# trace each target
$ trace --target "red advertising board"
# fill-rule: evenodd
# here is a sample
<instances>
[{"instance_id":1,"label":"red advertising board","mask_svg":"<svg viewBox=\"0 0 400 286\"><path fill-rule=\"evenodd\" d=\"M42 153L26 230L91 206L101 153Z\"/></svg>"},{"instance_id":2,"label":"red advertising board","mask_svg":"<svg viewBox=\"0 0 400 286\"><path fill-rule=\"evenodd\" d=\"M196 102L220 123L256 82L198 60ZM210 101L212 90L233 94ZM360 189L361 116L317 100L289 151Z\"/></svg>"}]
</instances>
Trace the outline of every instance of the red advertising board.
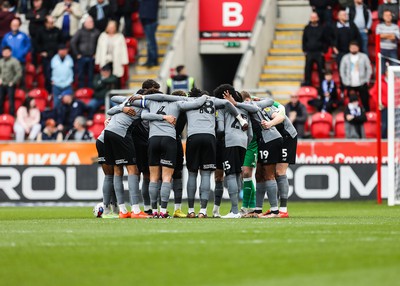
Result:
<instances>
[{"instance_id":1,"label":"red advertising board","mask_svg":"<svg viewBox=\"0 0 400 286\"><path fill-rule=\"evenodd\" d=\"M201 0L199 3L199 21L200 39L245 39L250 38L252 29L258 13L262 0Z\"/></svg>"},{"instance_id":2,"label":"red advertising board","mask_svg":"<svg viewBox=\"0 0 400 286\"><path fill-rule=\"evenodd\" d=\"M373 164L377 162L377 150L375 141L301 141L298 143L297 154L297 159L296 163L301 164ZM382 163L387 165L387 158L388 154L387 147L387 142L382 142Z\"/></svg>"}]
</instances>

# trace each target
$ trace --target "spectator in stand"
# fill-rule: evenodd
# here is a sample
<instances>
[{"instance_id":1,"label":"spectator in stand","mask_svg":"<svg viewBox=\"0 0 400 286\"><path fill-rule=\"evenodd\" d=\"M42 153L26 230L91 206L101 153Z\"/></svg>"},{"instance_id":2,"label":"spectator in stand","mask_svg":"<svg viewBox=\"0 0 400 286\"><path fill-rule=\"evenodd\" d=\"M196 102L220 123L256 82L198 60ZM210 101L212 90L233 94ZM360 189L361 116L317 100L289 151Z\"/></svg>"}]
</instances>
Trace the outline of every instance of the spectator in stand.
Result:
<instances>
[{"instance_id":1,"label":"spectator in stand","mask_svg":"<svg viewBox=\"0 0 400 286\"><path fill-rule=\"evenodd\" d=\"M333 47L333 51L336 56L337 67L340 67L340 63L342 58L345 54L349 53L349 46L350 42L355 41L361 44L361 37L357 27L353 23L348 21L348 16L345 10L340 10L338 13L338 20L334 29L334 37L332 45ZM341 92L343 95L344 89L342 81L340 86Z\"/></svg>"},{"instance_id":2,"label":"spectator in stand","mask_svg":"<svg viewBox=\"0 0 400 286\"><path fill-rule=\"evenodd\" d=\"M73 68L74 65L72 57L68 53L68 48L63 44L61 44L58 49L58 53L52 58L51 63L51 67L52 73L51 77L52 85L52 91L54 102L54 107L57 108L59 107L61 103L60 99L63 92L72 93L72 84L74 79L74 75Z\"/></svg>"},{"instance_id":3,"label":"spectator in stand","mask_svg":"<svg viewBox=\"0 0 400 286\"><path fill-rule=\"evenodd\" d=\"M32 61L35 66L37 65L37 56L38 52L40 49L38 45L38 35L39 31L43 29L46 18L48 12L47 12L46 8L43 7L43 0L34 0L33 3L33 8L29 10L28 11L26 15L26 19L29 20L29 34L31 38L32 44Z\"/></svg>"},{"instance_id":4,"label":"spectator in stand","mask_svg":"<svg viewBox=\"0 0 400 286\"><path fill-rule=\"evenodd\" d=\"M327 50L329 45L329 40L327 36L326 29L319 23L319 19L317 13L313 12L310 17L310 22L305 28L303 33L302 42L302 49L306 57L305 62L305 72L304 85L311 86L311 77L313 64L314 62L317 64L320 81L322 83L324 76L324 54Z\"/></svg>"},{"instance_id":5,"label":"spectator in stand","mask_svg":"<svg viewBox=\"0 0 400 286\"><path fill-rule=\"evenodd\" d=\"M298 133L298 137L300 138L304 138L304 126L307 119L307 110L304 104L301 103L298 98L298 95L294 94L293 93L290 97L290 102L285 105L285 108L286 114L289 118Z\"/></svg>"},{"instance_id":6,"label":"spectator in stand","mask_svg":"<svg viewBox=\"0 0 400 286\"><path fill-rule=\"evenodd\" d=\"M119 24L122 16L124 19L124 31L123 33L125 37L132 37L132 22L131 18L133 13L138 11L139 1L137 0L112 0L110 1L112 8L114 12L116 22ZM141 1L141 3L147 2L152 0L144 0L146 1Z\"/></svg>"},{"instance_id":7,"label":"spectator in stand","mask_svg":"<svg viewBox=\"0 0 400 286\"><path fill-rule=\"evenodd\" d=\"M94 59L96 51L97 41L100 33L94 26L94 22L92 17L88 16L85 20L83 27L72 37L71 42L71 48L73 53L77 59L78 86L78 88L88 87L93 88L93 75L95 64L94 65L95 59ZM87 82L85 82L86 76L87 78Z\"/></svg>"},{"instance_id":8,"label":"spectator in stand","mask_svg":"<svg viewBox=\"0 0 400 286\"><path fill-rule=\"evenodd\" d=\"M62 42L62 36L60 30L54 26L54 18L51 16L47 16L45 22L45 28L38 32L37 41L42 61L43 68L45 79L45 85L48 92L52 94L51 69L51 60L57 52L59 47Z\"/></svg>"},{"instance_id":9,"label":"spectator in stand","mask_svg":"<svg viewBox=\"0 0 400 286\"><path fill-rule=\"evenodd\" d=\"M345 130L346 138L353 139L358 139L365 138L364 124L367 120L364 108L359 105L359 101L358 96L354 93L350 93L349 102L345 109L344 116L345 114Z\"/></svg>"},{"instance_id":10,"label":"spectator in stand","mask_svg":"<svg viewBox=\"0 0 400 286\"><path fill-rule=\"evenodd\" d=\"M370 111L369 104L369 96L368 85L372 72L371 64L369 59L367 55L363 53L359 52L359 46L357 42L351 42L349 47L350 53L346 54L343 58L341 62L340 69L340 75L343 83L346 87L349 95L351 91L356 91L359 95L361 99L362 104L366 111Z\"/></svg>"},{"instance_id":11,"label":"spectator in stand","mask_svg":"<svg viewBox=\"0 0 400 286\"><path fill-rule=\"evenodd\" d=\"M65 91L62 94L61 102L60 106L57 110L57 121L58 127L57 125L58 130L63 131L66 133L72 128L75 120L78 116L83 116L86 111L87 113L87 108L85 104L81 101L74 98L71 92Z\"/></svg>"},{"instance_id":12,"label":"spectator in stand","mask_svg":"<svg viewBox=\"0 0 400 286\"><path fill-rule=\"evenodd\" d=\"M75 118L73 125L73 129L70 130L65 137L65 141L73 141L71 140L78 141L89 141L93 140L93 135L87 128L87 121L84 116L79 116Z\"/></svg>"},{"instance_id":13,"label":"spectator in stand","mask_svg":"<svg viewBox=\"0 0 400 286\"><path fill-rule=\"evenodd\" d=\"M338 97L336 85L332 77L332 72L328 70L325 74L325 78L321 85L318 99L313 99L308 101L308 104L315 107L319 112L326 112L331 113L339 107L340 103Z\"/></svg>"},{"instance_id":14,"label":"spectator in stand","mask_svg":"<svg viewBox=\"0 0 400 286\"><path fill-rule=\"evenodd\" d=\"M94 24L97 30L101 32L103 32L106 28L108 21L111 19L112 15L112 10L110 5L106 3L105 4L105 0L97 0L97 4L91 7L88 12L90 16L94 19Z\"/></svg>"},{"instance_id":15,"label":"spectator in stand","mask_svg":"<svg viewBox=\"0 0 400 286\"><path fill-rule=\"evenodd\" d=\"M177 75L173 76L173 77L168 79L167 82L167 94L171 94L173 91L177 90L181 90L187 93L193 88L195 87L195 83L194 78L187 75L186 69L184 65L180 65L176 67L176 69Z\"/></svg>"},{"instance_id":16,"label":"spectator in stand","mask_svg":"<svg viewBox=\"0 0 400 286\"><path fill-rule=\"evenodd\" d=\"M332 10L337 1L335 0L311 0L309 1L311 8L312 6L312 10L318 14L320 21L321 24L333 25L333 19Z\"/></svg>"},{"instance_id":17,"label":"spectator in stand","mask_svg":"<svg viewBox=\"0 0 400 286\"><path fill-rule=\"evenodd\" d=\"M6 46L2 50L2 57L0 60L0 114L4 113L3 104L4 106L5 96L7 95L9 99L9 113L14 116L15 113L15 99L14 97L16 84L19 82L22 76L22 70L21 65L18 60L12 57L12 52L11 48Z\"/></svg>"},{"instance_id":18,"label":"spectator in stand","mask_svg":"<svg viewBox=\"0 0 400 286\"><path fill-rule=\"evenodd\" d=\"M41 131L40 116L40 112L35 103L35 98L27 97L24 102L23 105L19 107L17 111L16 120L14 126L14 130L16 142L23 142L25 139L25 135L28 135L28 139L31 141L35 140L37 136Z\"/></svg>"},{"instance_id":19,"label":"spectator in stand","mask_svg":"<svg viewBox=\"0 0 400 286\"><path fill-rule=\"evenodd\" d=\"M102 67L110 63L112 67L112 74L119 78L121 78L124 74L124 65L127 65L129 62L128 57L128 53L126 44L125 39L123 35L117 31L117 23L111 19L108 24L105 32L101 33L98 40L95 58L95 63Z\"/></svg>"},{"instance_id":20,"label":"spectator in stand","mask_svg":"<svg viewBox=\"0 0 400 286\"><path fill-rule=\"evenodd\" d=\"M389 9L383 12L384 23L379 23L376 29L376 34L380 36L380 42L381 52L382 56L383 56L397 60L398 56L397 49L398 51L398 42L400 38L400 33L398 24L392 24L392 13ZM384 74L386 70L386 65L396 65L398 64L386 58L382 58L381 62L381 66L382 74Z\"/></svg>"},{"instance_id":21,"label":"spectator in stand","mask_svg":"<svg viewBox=\"0 0 400 286\"><path fill-rule=\"evenodd\" d=\"M100 69L100 75L96 75L93 83L94 89L94 93L93 97L90 101L87 106L89 111L88 112L88 117L90 121L87 125L91 125L93 117L96 112L101 106L105 104L105 99L107 92L115 88L118 84L118 78L111 74L111 65L106 65Z\"/></svg>"},{"instance_id":22,"label":"spectator in stand","mask_svg":"<svg viewBox=\"0 0 400 286\"><path fill-rule=\"evenodd\" d=\"M141 1L139 7L139 14L146 38L147 44L147 61L144 66L150 67L158 65L158 50L156 38L156 33L158 25L158 20L159 0L149 0L145 1Z\"/></svg>"},{"instance_id":23,"label":"spectator in stand","mask_svg":"<svg viewBox=\"0 0 400 286\"><path fill-rule=\"evenodd\" d=\"M10 25L11 31L5 35L2 41L2 47L7 46L11 48L12 52L12 56L18 60L21 64L23 69L26 61L26 56L31 49L31 42L29 36L19 30L21 25L21 21L18 17L12 20Z\"/></svg>"},{"instance_id":24,"label":"spectator in stand","mask_svg":"<svg viewBox=\"0 0 400 286\"><path fill-rule=\"evenodd\" d=\"M368 34L371 28L372 24L372 17L371 12L367 5L363 3L363 0L354 0L354 5L352 5L346 9L348 13L350 21L356 25L359 30L361 38L362 43L360 47L362 52L368 55Z\"/></svg>"},{"instance_id":25,"label":"spectator in stand","mask_svg":"<svg viewBox=\"0 0 400 286\"><path fill-rule=\"evenodd\" d=\"M10 5L7 1L4 1L2 5L1 4L0 15L0 44L6 33L8 33L10 30L10 26L11 22L15 17L14 13L13 13L9 11Z\"/></svg>"},{"instance_id":26,"label":"spectator in stand","mask_svg":"<svg viewBox=\"0 0 400 286\"><path fill-rule=\"evenodd\" d=\"M38 134L37 139L38 142L47 141L55 141L60 142L64 139L63 138L62 132L57 129L55 120L50 118L45 121L45 126L42 132Z\"/></svg>"},{"instance_id":27,"label":"spectator in stand","mask_svg":"<svg viewBox=\"0 0 400 286\"><path fill-rule=\"evenodd\" d=\"M379 5L378 10L378 17L381 22L384 22L384 11L389 10L392 14L392 22L396 25L399 19L399 2L398 4L396 0L384 0L382 4Z\"/></svg>"},{"instance_id":28,"label":"spectator in stand","mask_svg":"<svg viewBox=\"0 0 400 286\"><path fill-rule=\"evenodd\" d=\"M79 27L79 22L83 14L79 3L74 2L71 0L65 0L57 4L51 14L55 20L55 24L62 32L63 39L65 42L69 41L72 36L76 33Z\"/></svg>"}]
</instances>

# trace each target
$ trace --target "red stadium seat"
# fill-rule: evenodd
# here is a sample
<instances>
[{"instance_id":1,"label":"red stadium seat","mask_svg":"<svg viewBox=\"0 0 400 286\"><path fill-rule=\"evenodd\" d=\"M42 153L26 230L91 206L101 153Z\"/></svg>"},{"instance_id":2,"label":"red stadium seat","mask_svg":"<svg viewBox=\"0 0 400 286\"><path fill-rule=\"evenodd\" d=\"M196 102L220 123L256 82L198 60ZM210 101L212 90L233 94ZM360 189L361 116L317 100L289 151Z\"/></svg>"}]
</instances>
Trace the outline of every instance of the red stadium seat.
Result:
<instances>
[{"instance_id":1,"label":"red stadium seat","mask_svg":"<svg viewBox=\"0 0 400 286\"><path fill-rule=\"evenodd\" d=\"M332 118L331 114L324 112L325 113L319 112L312 116L311 131L311 136L314 138L329 138L330 136L330 132L332 128Z\"/></svg>"},{"instance_id":2,"label":"red stadium seat","mask_svg":"<svg viewBox=\"0 0 400 286\"><path fill-rule=\"evenodd\" d=\"M16 89L15 92L14 96L15 100L15 105L14 107L15 113L18 109L23 103L25 99L25 94L24 90L20 89ZM4 111L5 113L9 114L9 100L7 96L7 99L4 104Z\"/></svg>"},{"instance_id":3,"label":"red stadium seat","mask_svg":"<svg viewBox=\"0 0 400 286\"><path fill-rule=\"evenodd\" d=\"M14 117L10 115L6 114L2 114L1 116L0 114L0 140L11 140L12 138L13 133Z\"/></svg>"},{"instance_id":4,"label":"red stadium seat","mask_svg":"<svg viewBox=\"0 0 400 286\"><path fill-rule=\"evenodd\" d=\"M345 124L344 113L342 112L340 113L338 113L335 118L334 134L335 138L345 138Z\"/></svg>"},{"instance_id":5,"label":"red stadium seat","mask_svg":"<svg viewBox=\"0 0 400 286\"><path fill-rule=\"evenodd\" d=\"M94 138L98 139L97 138L101 133L105 126L104 127L104 122L106 118L105 114L103 113L98 113L94 115L93 120L93 125L88 128L92 133L94 137Z\"/></svg>"},{"instance_id":6,"label":"red stadium seat","mask_svg":"<svg viewBox=\"0 0 400 286\"><path fill-rule=\"evenodd\" d=\"M133 13L131 18L132 20L132 30L133 34L136 39L141 39L145 37L144 30L139 18L139 14L140 13L136 12L134 13Z\"/></svg>"},{"instance_id":7,"label":"red stadium seat","mask_svg":"<svg viewBox=\"0 0 400 286\"><path fill-rule=\"evenodd\" d=\"M299 101L305 105L308 113L313 113L317 110L312 106L308 105L308 101L312 99L314 99L318 97L318 92L316 88L309 86L303 86L305 87L301 87L297 92L298 97L299 95Z\"/></svg>"},{"instance_id":8,"label":"red stadium seat","mask_svg":"<svg viewBox=\"0 0 400 286\"><path fill-rule=\"evenodd\" d=\"M365 133L366 138L376 138L377 126L377 116L376 112L366 112L367 122L364 123L364 127Z\"/></svg>"},{"instance_id":9,"label":"red stadium seat","mask_svg":"<svg viewBox=\"0 0 400 286\"><path fill-rule=\"evenodd\" d=\"M34 65L32 64L26 63L25 68L25 88L29 90L33 88L33 84L35 80L36 74L36 69Z\"/></svg>"},{"instance_id":10,"label":"red stadium seat","mask_svg":"<svg viewBox=\"0 0 400 286\"><path fill-rule=\"evenodd\" d=\"M126 38L126 41L128 52L129 63L131 64L136 62L136 56L138 49L138 43L136 39L132 38Z\"/></svg>"},{"instance_id":11,"label":"red stadium seat","mask_svg":"<svg viewBox=\"0 0 400 286\"><path fill-rule=\"evenodd\" d=\"M48 100L48 94L47 90L41 88L38 88L31 90L28 94L28 96L35 98L36 105L40 111L44 111L47 106Z\"/></svg>"},{"instance_id":12,"label":"red stadium seat","mask_svg":"<svg viewBox=\"0 0 400 286\"><path fill-rule=\"evenodd\" d=\"M37 88L45 88L45 78L43 70L43 66L39 66L38 70L37 71L37 75L36 79L37 83Z\"/></svg>"},{"instance_id":13,"label":"red stadium seat","mask_svg":"<svg viewBox=\"0 0 400 286\"><path fill-rule=\"evenodd\" d=\"M82 89L78 89L75 93L75 97L80 100L86 104L88 104L91 99L93 98L94 90L90 88L80 88Z\"/></svg>"}]
</instances>

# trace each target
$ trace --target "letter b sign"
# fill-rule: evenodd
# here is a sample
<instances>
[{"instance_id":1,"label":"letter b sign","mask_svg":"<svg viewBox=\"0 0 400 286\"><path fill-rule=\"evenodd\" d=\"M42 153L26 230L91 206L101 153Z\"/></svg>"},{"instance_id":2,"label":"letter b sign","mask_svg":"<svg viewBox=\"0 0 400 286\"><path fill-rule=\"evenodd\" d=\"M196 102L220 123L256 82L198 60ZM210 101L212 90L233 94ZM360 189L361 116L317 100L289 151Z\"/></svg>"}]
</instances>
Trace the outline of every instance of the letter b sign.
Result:
<instances>
[{"instance_id":1,"label":"letter b sign","mask_svg":"<svg viewBox=\"0 0 400 286\"><path fill-rule=\"evenodd\" d=\"M224 2L222 11L223 13L223 27L237 27L243 24L244 18L242 14L243 8L241 4L236 2Z\"/></svg>"}]
</instances>

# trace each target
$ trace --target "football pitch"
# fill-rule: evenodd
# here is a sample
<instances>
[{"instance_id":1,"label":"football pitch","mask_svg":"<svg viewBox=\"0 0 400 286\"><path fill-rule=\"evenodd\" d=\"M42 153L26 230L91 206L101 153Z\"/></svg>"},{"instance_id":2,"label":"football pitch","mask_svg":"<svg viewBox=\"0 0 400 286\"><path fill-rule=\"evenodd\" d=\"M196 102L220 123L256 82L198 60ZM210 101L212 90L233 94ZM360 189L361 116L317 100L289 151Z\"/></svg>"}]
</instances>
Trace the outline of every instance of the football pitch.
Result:
<instances>
[{"instance_id":1,"label":"football pitch","mask_svg":"<svg viewBox=\"0 0 400 286\"><path fill-rule=\"evenodd\" d=\"M77 207L66 208L58 207L30 207L0 208L0 285L7 285L202 285L356 285L399 285L400 255L400 207L379 206L372 202L303 202L289 204L290 219L149 219L145 220L123 219L97 219L93 217L91 208ZM224 204L221 214L227 213L230 205Z\"/></svg>"}]
</instances>

